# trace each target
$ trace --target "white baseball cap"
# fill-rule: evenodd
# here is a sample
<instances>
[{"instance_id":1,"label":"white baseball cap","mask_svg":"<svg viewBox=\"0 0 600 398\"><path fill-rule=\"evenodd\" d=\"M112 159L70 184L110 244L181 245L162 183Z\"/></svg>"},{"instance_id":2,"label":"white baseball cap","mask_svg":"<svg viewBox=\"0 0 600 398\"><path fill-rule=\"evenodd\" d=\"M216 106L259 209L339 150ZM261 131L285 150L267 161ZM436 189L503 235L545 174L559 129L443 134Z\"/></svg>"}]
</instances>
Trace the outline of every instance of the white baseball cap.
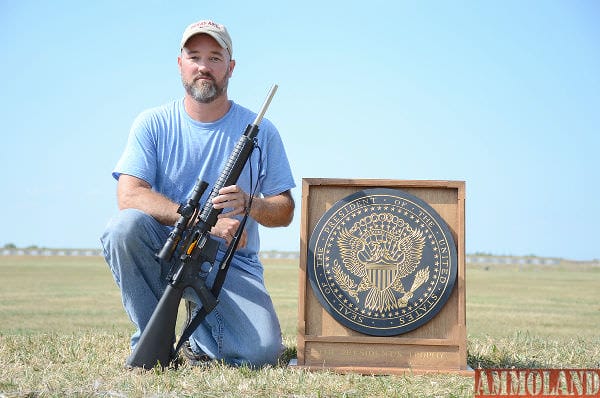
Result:
<instances>
[{"instance_id":1,"label":"white baseball cap","mask_svg":"<svg viewBox=\"0 0 600 398\"><path fill-rule=\"evenodd\" d=\"M199 34L207 34L214 38L220 46L228 51L231 58L232 55L232 43L231 38L224 25L222 25L210 20L200 20L202 21L195 22L189 25L184 32L181 40L180 51L184 47L187 41L193 36Z\"/></svg>"}]
</instances>

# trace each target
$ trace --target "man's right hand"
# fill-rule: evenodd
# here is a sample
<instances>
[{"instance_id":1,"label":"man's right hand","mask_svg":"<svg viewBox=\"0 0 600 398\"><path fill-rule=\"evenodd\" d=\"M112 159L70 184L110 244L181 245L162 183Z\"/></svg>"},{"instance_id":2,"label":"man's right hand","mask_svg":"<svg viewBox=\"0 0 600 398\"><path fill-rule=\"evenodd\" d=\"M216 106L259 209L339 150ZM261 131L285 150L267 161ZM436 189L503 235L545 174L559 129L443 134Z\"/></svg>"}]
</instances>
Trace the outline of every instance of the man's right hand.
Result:
<instances>
[{"instance_id":1,"label":"man's right hand","mask_svg":"<svg viewBox=\"0 0 600 398\"><path fill-rule=\"evenodd\" d=\"M229 245L233 239L238 228L240 224L239 220L235 218L224 217L218 219L215 225L211 230L210 233L215 236L224 240ZM238 248L242 248L246 246L247 240L247 234L244 228L238 244Z\"/></svg>"}]
</instances>

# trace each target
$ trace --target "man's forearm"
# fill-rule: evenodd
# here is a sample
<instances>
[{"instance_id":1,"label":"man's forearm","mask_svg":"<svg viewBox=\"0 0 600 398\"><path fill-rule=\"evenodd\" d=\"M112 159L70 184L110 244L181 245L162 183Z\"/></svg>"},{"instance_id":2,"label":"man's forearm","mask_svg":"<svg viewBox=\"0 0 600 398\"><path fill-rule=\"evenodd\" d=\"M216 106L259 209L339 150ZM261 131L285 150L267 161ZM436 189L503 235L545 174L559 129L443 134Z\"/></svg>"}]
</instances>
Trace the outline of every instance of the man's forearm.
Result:
<instances>
[{"instance_id":1,"label":"man's forearm","mask_svg":"<svg viewBox=\"0 0 600 398\"><path fill-rule=\"evenodd\" d=\"M267 227L278 227L287 226L292 222L295 204L290 192L288 191L278 195L267 197L257 197L253 198L250 210L250 216L256 220L260 224Z\"/></svg>"},{"instance_id":2,"label":"man's forearm","mask_svg":"<svg viewBox=\"0 0 600 398\"><path fill-rule=\"evenodd\" d=\"M175 203L168 198L152 190L149 184L138 178L122 174L119 179L117 186L118 205L120 209L133 208L140 210L152 216L163 225L174 225L179 218L178 210L179 204ZM246 199L246 205L250 204L250 216L260 224L267 227L279 227L289 225L292 221L295 204L289 190L278 195L266 197L254 197L251 204ZM233 203L225 201L225 203Z\"/></svg>"},{"instance_id":3,"label":"man's forearm","mask_svg":"<svg viewBox=\"0 0 600 398\"><path fill-rule=\"evenodd\" d=\"M177 212L179 205L175 203L166 197L152 190L150 186L133 177L122 175L119 179L117 191L118 205L120 209L132 208L140 210L150 215L164 225L174 225L180 216Z\"/></svg>"}]
</instances>

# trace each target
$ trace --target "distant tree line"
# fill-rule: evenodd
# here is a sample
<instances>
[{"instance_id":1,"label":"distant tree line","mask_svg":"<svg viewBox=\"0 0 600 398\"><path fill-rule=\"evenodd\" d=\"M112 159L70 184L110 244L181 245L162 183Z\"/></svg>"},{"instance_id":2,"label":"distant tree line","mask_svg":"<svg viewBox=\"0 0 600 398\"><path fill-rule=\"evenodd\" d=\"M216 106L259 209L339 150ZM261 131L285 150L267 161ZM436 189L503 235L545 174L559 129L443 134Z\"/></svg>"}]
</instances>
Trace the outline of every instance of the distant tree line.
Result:
<instances>
[{"instance_id":1,"label":"distant tree line","mask_svg":"<svg viewBox=\"0 0 600 398\"><path fill-rule=\"evenodd\" d=\"M575 261L552 257L543 257L532 254L526 255L497 255L485 252L477 252L470 254L466 254L466 264L517 264L521 265L525 264L540 265L557 265L563 263L572 263L600 265L600 259L595 259L587 261ZM18 248L14 243L6 243L0 250L0 256L13 255L65 255L72 256L83 255L87 256L94 255L101 255L101 248L85 249L59 249L38 247L37 244L22 248ZM276 259L295 259L299 258L299 251L279 251L269 250L260 252L261 258Z\"/></svg>"}]
</instances>

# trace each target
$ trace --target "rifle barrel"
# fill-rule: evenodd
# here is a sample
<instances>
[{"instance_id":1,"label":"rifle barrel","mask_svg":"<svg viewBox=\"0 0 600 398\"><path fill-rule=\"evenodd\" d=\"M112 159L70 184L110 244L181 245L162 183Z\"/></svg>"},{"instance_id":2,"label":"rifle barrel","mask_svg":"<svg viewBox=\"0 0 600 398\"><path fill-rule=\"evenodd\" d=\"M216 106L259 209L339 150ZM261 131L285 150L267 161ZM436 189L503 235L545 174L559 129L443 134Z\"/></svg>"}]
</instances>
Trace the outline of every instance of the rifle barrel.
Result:
<instances>
[{"instance_id":1,"label":"rifle barrel","mask_svg":"<svg viewBox=\"0 0 600 398\"><path fill-rule=\"evenodd\" d=\"M267 110L274 95L277 90L278 86L277 84L274 84L271 88L269 93L266 99L253 124L254 125L258 126L261 122Z\"/></svg>"}]
</instances>

